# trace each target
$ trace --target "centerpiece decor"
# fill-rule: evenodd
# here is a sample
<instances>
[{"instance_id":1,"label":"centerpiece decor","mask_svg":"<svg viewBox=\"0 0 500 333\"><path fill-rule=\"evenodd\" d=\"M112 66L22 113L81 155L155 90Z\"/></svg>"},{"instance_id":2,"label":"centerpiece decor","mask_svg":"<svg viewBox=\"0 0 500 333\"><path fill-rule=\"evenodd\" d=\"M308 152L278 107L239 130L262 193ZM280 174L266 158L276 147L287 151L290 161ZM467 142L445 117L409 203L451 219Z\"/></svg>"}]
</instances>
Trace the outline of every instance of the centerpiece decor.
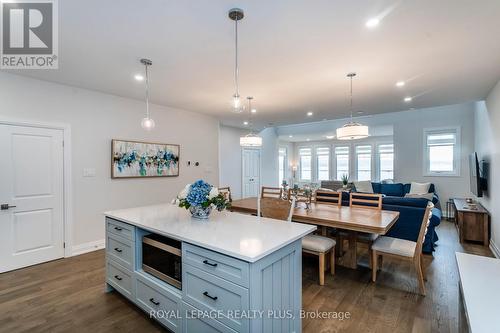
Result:
<instances>
[{"instance_id":1,"label":"centerpiece decor","mask_svg":"<svg viewBox=\"0 0 500 333\"><path fill-rule=\"evenodd\" d=\"M203 219L208 219L213 207L219 211L222 211L230 206L229 200L225 197L223 193L220 193L217 187L209 184L202 180L198 180L192 184L187 184L185 188L182 190L174 201L174 203L183 208L188 209L194 218Z\"/></svg>"},{"instance_id":2,"label":"centerpiece decor","mask_svg":"<svg viewBox=\"0 0 500 333\"><path fill-rule=\"evenodd\" d=\"M341 178L342 184L343 184L343 188L346 189L348 184L349 178L347 174L343 174Z\"/></svg>"}]
</instances>

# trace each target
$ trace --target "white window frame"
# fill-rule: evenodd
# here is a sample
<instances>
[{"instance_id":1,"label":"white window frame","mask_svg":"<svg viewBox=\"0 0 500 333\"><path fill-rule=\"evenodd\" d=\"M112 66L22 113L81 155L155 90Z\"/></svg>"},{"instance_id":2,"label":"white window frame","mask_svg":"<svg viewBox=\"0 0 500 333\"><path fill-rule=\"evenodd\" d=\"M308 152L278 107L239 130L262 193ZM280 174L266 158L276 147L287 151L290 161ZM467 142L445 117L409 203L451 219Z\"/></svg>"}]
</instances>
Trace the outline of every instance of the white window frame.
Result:
<instances>
[{"instance_id":1,"label":"white window frame","mask_svg":"<svg viewBox=\"0 0 500 333\"><path fill-rule=\"evenodd\" d=\"M314 181L319 183L324 180L319 180L319 172L318 167L319 167L317 150L320 149L328 149L328 177L327 181L331 179L331 173L332 169L331 167L332 149L331 145L315 145L314 148L314 152L313 156L314 160L313 166L314 165L313 173L312 177Z\"/></svg>"},{"instance_id":2,"label":"white window frame","mask_svg":"<svg viewBox=\"0 0 500 333\"><path fill-rule=\"evenodd\" d=\"M376 153L374 153L374 144L372 143L359 142L351 146L352 155L354 163L353 174L355 180L359 182L358 175L358 164L357 151L356 151L358 146L370 146L371 151L370 156L371 154L370 174L371 176L369 181L374 182L376 178L375 179L376 174L375 165L375 157Z\"/></svg>"},{"instance_id":3,"label":"white window frame","mask_svg":"<svg viewBox=\"0 0 500 333\"><path fill-rule=\"evenodd\" d=\"M336 148L340 147L341 148L348 148L348 170L347 174L350 181L352 178L353 167L352 158L353 154L352 153L352 145L350 144L337 144L333 146L332 153L332 165L334 166L332 169L331 177L332 179L340 181L342 179L336 179L338 171L337 159Z\"/></svg>"},{"instance_id":4,"label":"white window frame","mask_svg":"<svg viewBox=\"0 0 500 333\"><path fill-rule=\"evenodd\" d=\"M460 177L461 155L461 127L457 126L449 126L451 127L427 128L423 129L423 176L430 177ZM454 132L456 135L456 143L454 149L453 156L453 163L454 171L450 172L446 172L432 171L429 170L430 163L429 158L429 151L427 143L427 136L430 134L449 133Z\"/></svg>"},{"instance_id":5,"label":"white window frame","mask_svg":"<svg viewBox=\"0 0 500 333\"><path fill-rule=\"evenodd\" d=\"M298 178L299 182L314 182L314 147L309 145L307 146L299 146L297 151L298 157L297 155L298 161L298 172L299 174L297 178ZM302 176L302 164L300 150L303 149L310 149L311 153L310 152L311 162L311 174L310 179L303 179Z\"/></svg>"},{"instance_id":6,"label":"white window frame","mask_svg":"<svg viewBox=\"0 0 500 333\"><path fill-rule=\"evenodd\" d=\"M376 151L375 153L376 165L376 177L375 179L379 182L383 180L380 176L381 176L381 169L380 156L379 147L385 145L392 145L393 147L393 171L393 181L396 177L395 176L395 156L396 158L395 150L395 146L394 142L389 141L385 142L381 141L376 143L375 147Z\"/></svg>"}]
</instances>

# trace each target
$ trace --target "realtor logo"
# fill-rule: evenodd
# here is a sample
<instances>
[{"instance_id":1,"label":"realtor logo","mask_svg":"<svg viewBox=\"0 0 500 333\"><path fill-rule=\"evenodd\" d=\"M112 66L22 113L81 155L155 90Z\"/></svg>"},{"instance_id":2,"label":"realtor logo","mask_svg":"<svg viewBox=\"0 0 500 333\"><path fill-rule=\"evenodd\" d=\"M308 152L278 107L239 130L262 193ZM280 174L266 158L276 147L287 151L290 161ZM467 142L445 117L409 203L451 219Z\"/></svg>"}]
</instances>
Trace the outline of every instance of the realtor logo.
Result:
<instances>
[{"instance_id":1,"label":"realtor logo","mask_svg":"<svg viewBox=\"0 0 500 333\"><path fill-rule=\"evenodd\" d=\"M0 0L1 8L1 59L0 68L5 69L58 69L58 45L57 4L56 0L26 0L22 1L6 0Z\"/></svg>"}]
</instances>

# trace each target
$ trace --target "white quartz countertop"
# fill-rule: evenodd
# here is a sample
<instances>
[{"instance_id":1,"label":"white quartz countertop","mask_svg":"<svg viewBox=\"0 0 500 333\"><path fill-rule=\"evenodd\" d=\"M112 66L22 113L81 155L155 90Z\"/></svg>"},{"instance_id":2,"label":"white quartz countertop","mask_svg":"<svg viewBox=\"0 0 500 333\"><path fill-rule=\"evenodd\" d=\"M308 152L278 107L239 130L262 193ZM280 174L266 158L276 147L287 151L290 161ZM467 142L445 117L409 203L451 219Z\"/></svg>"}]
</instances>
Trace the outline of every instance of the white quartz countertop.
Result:
<instances>
[{"instance_id":1,"label":"white quartz countertop","mask_svg":"<svg viewBox=\"0 0 500 333\"><path fill-rule=\"evenodd\" d=\"M461 253L456 252L456 257L459 270L460 282L462 291L464 306L466 310L470 329L471 332L498 332L500 325L500 318L499 314L500 304L500 261L499 259Z\"/></svg>"},{"instance_id":2,"label":"white quartz countertop","mask_svg":"<svg viewBox=\"0 0 500 333\"><path fill-rule=\"evenodd\" d=\"M223 212L213 211L208 220L193 219L187 210L171 204L162 204L160 205L148 206L110 211L104 213L105 216L169 237L231 256L249 262L254 262L297 240L314 231L316 227L311 225L282 221L225 211Z\"/></svg>"}]
</instances>

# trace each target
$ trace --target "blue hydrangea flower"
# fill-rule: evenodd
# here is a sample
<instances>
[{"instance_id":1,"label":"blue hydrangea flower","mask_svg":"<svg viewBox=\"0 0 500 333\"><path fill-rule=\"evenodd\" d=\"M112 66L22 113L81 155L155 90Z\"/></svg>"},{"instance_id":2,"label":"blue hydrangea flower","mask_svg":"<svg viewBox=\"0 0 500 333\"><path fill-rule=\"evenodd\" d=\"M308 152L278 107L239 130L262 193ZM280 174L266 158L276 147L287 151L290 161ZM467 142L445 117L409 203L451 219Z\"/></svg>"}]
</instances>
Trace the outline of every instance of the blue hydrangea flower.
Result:
<instances>
[{"instance_id":1,"label":"blue hydrangea flower","mask_svg":"<svg viewBox=\"0 0 500 333\"><path fill-rule=\"evenodd\" d=\"M187 195L186 199L188 203L192 206L199 206L206 202L208 200L208 196L212 187L211 185L207 183L202 180L198 180L190 186L189 194Z\"/></svg>"}]
</instances>

